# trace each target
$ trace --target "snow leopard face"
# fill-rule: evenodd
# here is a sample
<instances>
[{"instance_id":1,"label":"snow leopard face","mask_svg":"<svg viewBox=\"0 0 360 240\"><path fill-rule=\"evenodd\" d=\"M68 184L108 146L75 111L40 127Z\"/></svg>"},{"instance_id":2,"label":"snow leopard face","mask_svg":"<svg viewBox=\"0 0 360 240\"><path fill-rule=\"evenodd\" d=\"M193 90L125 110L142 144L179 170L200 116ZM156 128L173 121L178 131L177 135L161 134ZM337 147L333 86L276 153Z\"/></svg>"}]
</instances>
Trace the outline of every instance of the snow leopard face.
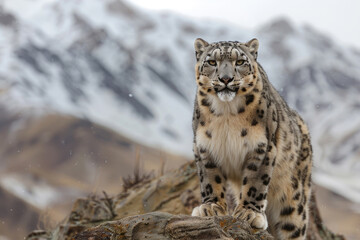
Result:
<instances>
[{"instance_id":1,"label":"snow leopard face","mask_svg":"<svg viewBox=\"0 0 360 240\"><path fill-rule=\"evenodd\" d=\"M259 44L257 39L253 39L246 43L235 42L231 41L222 42L218 42L210 44L200 38L195 40L195 50L197 63L195 68L197 80L199 87L209 93L215 94L222 102L230 102L237 96L235 95L247 94L252 90L256 83L257 78L255 72L257 65L256 61L258 48Z\"/></svg>"}]
</instances>

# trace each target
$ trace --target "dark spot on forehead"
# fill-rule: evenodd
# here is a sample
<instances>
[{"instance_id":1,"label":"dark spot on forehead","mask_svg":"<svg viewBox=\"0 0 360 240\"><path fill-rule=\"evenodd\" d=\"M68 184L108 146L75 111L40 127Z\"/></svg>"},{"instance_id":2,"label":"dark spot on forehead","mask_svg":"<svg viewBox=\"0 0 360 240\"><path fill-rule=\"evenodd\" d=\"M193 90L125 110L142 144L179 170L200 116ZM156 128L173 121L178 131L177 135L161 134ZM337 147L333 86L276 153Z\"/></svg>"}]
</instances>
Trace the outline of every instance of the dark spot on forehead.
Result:
<instances>
[{"instance_id":1,"label":"dark spot on forehead","mask_svg":"<svg viewBox=\"0 0 360 240\"><path fill-rule=\"evenodd\" d=\"M219 46L230 47L228 46L233 46L233 42L229 41L219 41L218 44Z\"/></svg>"},{"instance_id":2,"label":"dark spot on forehead","mask_svg":"<svg viewBox=\"0 0 360 240\"><path fill-rule=\"evenodd\" d=\"M232 52L235 48L237 50L236 52L236 56L234 56L235 59L246 56L246 55L241 47L239 42L237 41L219 41L221 42L217 42L210 44L211 48L208 49L208 55L212 56L216 59L221 61L222 60L226 58L232 58Z\"/></svg>"}]
</instances>

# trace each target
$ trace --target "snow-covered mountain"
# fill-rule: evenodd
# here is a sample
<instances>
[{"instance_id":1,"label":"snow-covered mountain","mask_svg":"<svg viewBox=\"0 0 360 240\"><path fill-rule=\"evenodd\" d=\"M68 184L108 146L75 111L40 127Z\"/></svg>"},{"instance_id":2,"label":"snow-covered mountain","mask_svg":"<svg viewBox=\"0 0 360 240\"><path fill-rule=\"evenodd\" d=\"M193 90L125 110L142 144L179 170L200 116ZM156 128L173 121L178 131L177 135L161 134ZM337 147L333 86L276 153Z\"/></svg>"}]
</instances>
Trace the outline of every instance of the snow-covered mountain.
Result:
<instances>
[{"instance_id":1,"label":"snow-covered mountain","mask_svg":"<svg viewBox=\"0 0 360 240\"><path fill-rule=\"evenodd\" d=\"M119 0L104 0L34 1L16 0L17 4L23 2L27 12L6 0L0 10L0 101L6 102L9 109L34 113L56 112L78 116L107 126L141 143L191 157L192 132L191 119L195 89L193 40L199 36L209 41L228 40L246 41L256 36L260 42L259 61L268 73L270 79L291 106L298 110L310 126L315 153L315 181L355 201L360 202L360 111L360 52L335 41L308 26L298 26L284 19L277 20L253 31L242 29L232 24L203 20L195 20L172 13L149 12Z\"/></svg>"}]
</instances>

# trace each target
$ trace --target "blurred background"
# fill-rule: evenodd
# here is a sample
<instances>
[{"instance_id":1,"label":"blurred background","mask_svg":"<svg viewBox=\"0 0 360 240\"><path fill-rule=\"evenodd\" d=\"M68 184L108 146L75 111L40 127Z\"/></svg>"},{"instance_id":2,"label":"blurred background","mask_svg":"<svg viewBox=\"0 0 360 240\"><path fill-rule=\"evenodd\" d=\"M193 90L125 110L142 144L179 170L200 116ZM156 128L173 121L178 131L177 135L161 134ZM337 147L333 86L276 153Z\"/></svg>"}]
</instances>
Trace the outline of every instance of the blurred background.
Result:
<instances>
[{"instance_id":1,"label":"blurred background","mask_svg":"<svg viewBox=\"0 0 360 240\"><path fill-rule=\"evenodd\" d=\"M298 111L310 126L315 155L314 174L320 209L325 221L332 230L344 234L349 239L360 239L360 83L360 14L360 3L348 0L338 1L262 1L200 0L196 1L94 0L0 0L0 240L21 239L30 231L37 228L52 227L67 216L75 199L92 193L113 195L122 190L122 178L132 174L136 159L140 159L143 171L155 173L176 168L192 158L192 136L191 121L195 90L193 41L199 36L208 41L230 40L247 41L256 36L260 41L259 60L267 72L271 81L290 105Z\"/></svg>"}]
</instances>

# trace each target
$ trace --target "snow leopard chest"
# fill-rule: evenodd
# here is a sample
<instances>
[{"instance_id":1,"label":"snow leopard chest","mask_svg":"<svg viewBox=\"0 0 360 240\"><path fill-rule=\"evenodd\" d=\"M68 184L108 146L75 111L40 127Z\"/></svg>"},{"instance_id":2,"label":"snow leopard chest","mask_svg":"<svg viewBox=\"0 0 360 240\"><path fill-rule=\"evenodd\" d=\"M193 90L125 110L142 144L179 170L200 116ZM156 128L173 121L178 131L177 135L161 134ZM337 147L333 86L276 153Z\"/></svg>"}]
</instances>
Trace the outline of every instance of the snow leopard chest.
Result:
<instances>
[{"instance_id":1,"label":"snow leopard chest","mask_svg":"<svg viewBox=\"0 0 360 240\"><path fill-rule=\"evenodd\" d=\"M239 174L247 158L248 153L254 151L259 142L264 140L264 134L259 126L253 126L244 119L237 116L220 116L212 119L202 128L198 129L196 139L198 145L205 147L208 151L210 156L213 160L223 171L229 178L235 179L241 177Z\"/></svg>"}]
</instances>

